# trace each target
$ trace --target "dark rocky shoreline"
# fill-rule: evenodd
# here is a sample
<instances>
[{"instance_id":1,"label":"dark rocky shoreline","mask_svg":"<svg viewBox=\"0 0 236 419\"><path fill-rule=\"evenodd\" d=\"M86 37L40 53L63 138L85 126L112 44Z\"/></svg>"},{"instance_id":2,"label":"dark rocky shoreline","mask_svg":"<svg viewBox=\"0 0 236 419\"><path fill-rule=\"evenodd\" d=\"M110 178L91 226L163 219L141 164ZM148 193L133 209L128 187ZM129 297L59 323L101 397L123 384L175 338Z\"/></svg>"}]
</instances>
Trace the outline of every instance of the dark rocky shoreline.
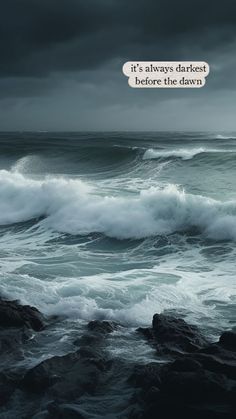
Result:
<instances>
[{"instance_id":1,"label":"dark rocky shoreline","mask_svg":"<svg viewBox=\"0 0 236 419\"><path fill-rule=\"evenodd\" d=\"M31 337L50 327L50 321L34 307L20 305L18 301L7 301L0 298L0 354L2 359L0 377L0 418L7 419L14 418L8 411L8 406L13 404L16 397L21 398L25 405L25 413L13 415L19 419L47 419L100 418L99 403L103 400L114 381L121 382L130 396L122 401L118 386L117 397L121 399L118 410L107 412L106 418L149 419L171 419L175 417L213 419L230 419L236 416L236 334L233 330L224 332L217 343L209 343L196 326L189 325L184 320L162 314L155 314L150 328L137 328L137 337L144 340L154 348L159 360L161 356L166 362L151 362L144 364L115 359L106 351L106 340L108 336L123 327L117 323L105 321L93 321L89 322L82 336L74 341L74 351L62 356L53 356L26 370L9 369L7 361L14 355L20 353L23 357L23 348ZM87 397L94 399L98 406L90 415L79 402Z\"/></svg>"}]
</instances>

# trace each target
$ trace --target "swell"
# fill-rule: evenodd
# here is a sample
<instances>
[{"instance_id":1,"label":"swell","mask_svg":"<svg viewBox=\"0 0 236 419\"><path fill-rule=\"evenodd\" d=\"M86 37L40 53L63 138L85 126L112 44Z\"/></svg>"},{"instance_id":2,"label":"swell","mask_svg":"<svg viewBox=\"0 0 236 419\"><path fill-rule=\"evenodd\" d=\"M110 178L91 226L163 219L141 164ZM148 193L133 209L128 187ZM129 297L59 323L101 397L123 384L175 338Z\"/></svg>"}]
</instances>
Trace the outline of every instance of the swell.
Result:
<instances>
[{"instance_id":1,"label":"swell","mask_svg":"<svg viewBox=\"0 0 236 419\"><path fill-rule=\"evenodd\" d=\"M113 177L120 174L127 173L131 174L138 170L146 174L148 170L147 164L153 160L159 160L160 164L173 162L177 159L184 161L198 158L198 161L205 161L215 165L223 163L234 163L236 150L230 149L213 149L201 147L191 148L167 149L145 149L145 147L137 147L113 145L106 147L98 147L84 146L77 149L64 152L61 149L61 155L56 154L50 157L50 153L44 156L43 154L27 154L15 160L9 164L2 165L2 168L25 174L65 173L63 174L88 174L91 176L102 175L106 176L111 173ZM154 167L149 165L149 168Z\"/></svg>"},{"instance_id":2,"label":"swell","mask_svg":"<svg viewBox=\"0 0 236 419\"><path fill-rule=\"evenodd\" d=\"M89 161L116 161L128 158L132 158L138 154L139 150L139 146L133 146L127 142L116 141L116 139L105 139L97 135L91 138L88 134L83 136L83 135L73 138L73 136L63 138L51 137L38 137L35 133L33 137L22 136L24 138L14 136L9 138L7 137L1 138L1 132L0 134L1 156L9 157L17 159L21 159L28 155L47 157L63 157L68 160L81 161L85 159Z\"/></svg>"},{"instance_id":3,"label":"swell","mask_svg":"<svg viewBox=\"0 0 236 419\"><path fill-rule=\"evenodd\" d=\"M132 170L142 162L142 158L143 150L137 147L122 147L114 145L112 146L85 146L70 148L66 146L65 150L62 146L59 150L50 151L50 148L42 150L32 150L21 155L21 153L14 155L13 152L9 158L1 149L0 168L22 173L27 174L27 173L36 174L55 173L74 174L78 173L82 174L105 173L113 172L113 175L128 170Z\"/></svg>"},{"instance_id":4,"label":"swell","mask_svg":"<svg viewBox=\"0 0 236 419\"><path fill-rule=\"evenodd\" d=\"M158 159L172 161L177 159L188 160L199 158L213 161L214 159L219 161L221 157L228 160L234 159L236 151L233 141L228 142L226 147L226 137L218 135L218 141L222 141L222 145L215 147L206 139L207 144L203 145L202 139L198 141L192 139L192 144L182 135L177 136L173 134L165 139L165 136L150 136L146 138L145 135L132 137L125 134L121 135L79 134L67 136L51 136L35 133L28 136L24 134L7 138L0 136L1 154L0 167L9 169L12 165L16 165L15 169L25 173L84 173L122 171L142 165L146 161ZM10 163L5 165L4 159ZM229 141L234 137L227 137Z\"/></svg>"},{"instance_id":5,"label":"swell","mask_svg":"<svg viewBox=\"0 0 236 419\"><path fill-rule=\"evenodd\" d=\"M103 195L96 189L78 179L73 179L53 177L47 177L42 180L31 179L19 173L2 170L0 174L0 224L4 225L31 220L40 217L45 217L39 223L45 228L64 233L75 235L87 235L91 233L100 233L118 239L140 239L153 236L171 234L175 232L185 233L194 229L200 234L216 240L236 240L236 200L222 202L198 195L187 194L172 184L162 189L153 187L135 194L121 196Z\"/></svg>"}]
</instances>

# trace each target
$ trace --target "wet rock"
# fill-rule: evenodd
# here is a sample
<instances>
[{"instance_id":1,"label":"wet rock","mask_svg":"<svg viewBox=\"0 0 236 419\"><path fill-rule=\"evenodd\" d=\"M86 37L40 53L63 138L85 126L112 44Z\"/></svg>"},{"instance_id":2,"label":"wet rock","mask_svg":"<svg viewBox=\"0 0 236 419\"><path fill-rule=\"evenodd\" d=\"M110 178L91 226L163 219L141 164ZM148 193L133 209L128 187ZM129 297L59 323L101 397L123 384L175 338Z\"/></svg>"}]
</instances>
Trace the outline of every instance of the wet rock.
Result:
<instances>
[{"instance_id":1,"label":"wet rock","mask_svg":"<svg viewBox=\"0 0 236 419\"><path fill-rule=\"evenodd\" d=\"M75 346L81 347L82 346L93 347L106 346L106 343L104 339L105 337L113 332L119 328L120 326L118 323L114 322L105 321L93 320L95 321L90 321L87 325L87 332L84 333L81 337L77 339L73 342Z\"/></svg>"},{"instance_id":2,"label":"wet rock","mask_svg":"<svg viewBox=\"0 0 236 419\"><path fill-rule=\"evenodd\" d=\"M5 328L15 327L16 328L25 327L30 328L36 331L39 331L43 329L45 325L44 317L36 308L26 305L20 305L18 301L9 301L0 299L0 327Z\"/></svg>"},{"instance_id":3,"label":"wet rock","mask_svg":"<svg viewBox=\"0 0 236 419\"><path fill-rule=\"evenodd\" d=\"M139 416L139 419L170 419L174 418L189 419L189 418L194 419L234 419L236 413L230 410L229 410L227 406L221 405L211 404L207 404L203 406L197 404L189 405L186 401L186 404L179 403L177 399L169 401L164 398L158 405L155 403L148 405L146 410Z\"/></svg>"},{"instance_id":4,"label":"wet rock","mask_svg":"<svg viewBox=\"0 0 236 419\"><path fill-rule=\"evenodd\" d=\"M176 354L186 352L194 352L198 350L203 346L207 344L206 340L201 334L198 328L195 326L187 324L183 319L177 318L168 315L158 314L153 315L152 328L144 329L138 329L147 339L152 341L155 345L158 352L162 353L166 353L169 355L174 353Z\"/></svg>"},{"instance_id":5,"label":"wet rock","mask_svg":"<svg viewBox=\"0 0 236 419\"><path fill-rule=\"evenodd\" d=\"M145 395L145 402L148 403L156 403L160 396L160 389L158 387L154 387L154 386L149 388Z\"/></svg>"},{"instance_id":6,"label":"wet rock","mask_svg":"<svg viewBox=\"0 0 236 419\"><path fill-rule=\"evenodd\" d=\"M164 353L167 358L174 360L161 365L157 375L159 379L153 380L153 372L149 369L144 367L134 383L143 391L136 396L143 410L141 419L153 419L151 418L167 419L178 416L183 418L228 419L235 417L236 409L236 367L235 332L224 332L217 343L210 344L203 338L197 328L187 324L184 320L162 315L154 315L152 328L139 330L157 350L157 354Z\"/></svg>"},{"instance_id":7,"label":"wet rock","mask_svg":"<svg viewBox=\"0 0 236 419\"><path fill-rule=\"evenodd\" d=\"M0 352L1 356L9 355L9 357L11 353L21 353L22 351L22 345L29 340L32 336L32 331L28 329L24 328L13 328L13 327L8 329L2 328L0 328Z\"/></svg>"},{"instance_id":8,"label":"wet rock","mask_svg":"<svg viewBox=\"0 0 236 419\"><path fill-rule=\"evenodd\" d=\"M176 371L170 370L163 375L161 391L171 397L176 397L184 402L188 399L188 402L200 402L221 400L225 400L229 389L227 381L224 375L220 374L216 374L212 372L203 370L195 371Z\"/></svg>"},{"instance_id":9,"label":"wet rock","mask_svg":"<svg viewBox=\"0 0 236 419\"><path fill-rule=\"evenodd\" d=\"M227 331L222 334L219 341L220 345L221 345L226 348L232 351L236 351L236 333L232 331Z\"/></svg>"},{"instance_id":10,"label":"wet rock","mask_svg":"<svg viewBox=\"0 0 236 419\"><path fill-rule=\"evenodd\" d=\"M185 372L199 371L202 367L201 363L196 360L189 357L184 357L181 359L179 359L170 364L169 368L174 371Z\"/></svg>"},{"instance_id":11,"label":"wet rock","mask_svg":"<svg viewBox=\"0 0 236 419\"><path fill-rule=\"evenodd\" d=\"M224 332L221 336L218 342L208 345L200 349L197 353L193 354L195 360L201 363L203 368L213 372L223 374L230 379L236 380L236 353L234 345L235 332Z\"/></svg>"},{"instance_id":12,"label":"wet rock","mask_svg":"<svg viewBox=\"0 0 236 419\"><path fill-rule=\"evenodd\" d=\"M0 374L0 406L2 406L6 404L10 398L14 391L16 386L16 383L12 380L5 374L2 371Z\"/></svg>"},{"instance_id":13,"label":"wet rock","mask_svg":"<svg viewBox=\"0 0 236 419\"><path fill-rule=\"evenodd\" d=\"M164 315L154 315L152 327L139 330L156 350L159 358L156 362L134 364L135 360L126 360L116 356L112 358L107 349L109 342L108 335L121 326L115 323L106 321L93 321L86 326L84 335L78 339L78 347L76 351L62 356L54 356L29 369L16 383L4 374L0 378L0 392L3 404L8 402L17 385L17 394L21 393L23 400L30 404L33 400L35 404L30 417L50 419L81 419L96 416L88 412L90 404L94 406L98 402L98 416L107 415L113 417L125 417L131 419L170 419L176 417L183 419L231 419L235 417L236 401L236 355L234 341L234 332L225 332L216 343L211 344L203 338L198 328L187 324L184 320ZM16 330L33 333L31 326L17 327L10 326L6 331L13 335ZM117 398L116 404L110 407L111 397ZM1 346L7 348L7 334ZM16 346L20 344L17 333L14 341ZM119 395L125 395L124 399L119 400ZM110 410L106 413L106 403Z\"/></svg>"},{"instance_id":14,"label":"wet rock","mask_svg":"<svg viewBox=\"0 0 236 419\"><path fill-rule=\"evenodd\" d=\"M204 348L202 351L194 356L195 361L198 361L205 370L211 371L217 373L226 375L227 377L232 379L236 379L236 359L232 357L229 361L229 358L225 359L222 355L224 354L218 354L217 356L206 353L204 353Z\"/></svg>"},{"instance_id":15,"label":"wet rock","mask_svg":"<svg viewBox=\"0 0 236 419\"><path fill-rule=\"evenodd\" d=\"M27 343L34 335L34 331L40 331L44 326L44 317L38 310L33 307L27 306L22 306L16 301L8 301L0 298L0 363L1 367L0 380L0 405L5 405L10 400L18 385L18 383L21 377L21 373L14 368L10 371L10 365L14 366L18 362L24 359L24 348Z\"/></svg>"},{"instance_id":16,"label":"wet rock","mask_svg":"<svg viewBox=\"0 0 236 419\"><path fill-rule=\"evenodd\" d=\"M144 389L148 389L152 387L154 387L159 388L161 384L161 369L162 369L160 364L154 362L143 365L139 365L135 366L134 371L130 378L129 377L129 382L133 384L134 386L141 387Z\"/></svg>"},{"instance_id":17,"label":"wet rock","mask_svg":"<svg viewBox=\"0 0 236 419\"><path fill-rule=\"evenodd\" d=\"M99 355L99 353L88 348L82 348L81 350L62 356L55 356L42 362L27 372L22 381L22 387L26 392L42 393L46 392L59 400L67 401L76 400L85 393L92 394L98 386L99 382L103 375L111 365L108 359Z\"/></svg>"},{"instance_id":18,"label":"wet rock","mask_svg":"<svg viewBox=\"0 0 236 419\"><path fill-rule=\"evenodd\" d=\"M49 414L48 419L85 419L85 417L79 410L78 406L69 404L59 404L55 402L53 402L48 405L48 410Z\"/></svg>"}]
</instances>

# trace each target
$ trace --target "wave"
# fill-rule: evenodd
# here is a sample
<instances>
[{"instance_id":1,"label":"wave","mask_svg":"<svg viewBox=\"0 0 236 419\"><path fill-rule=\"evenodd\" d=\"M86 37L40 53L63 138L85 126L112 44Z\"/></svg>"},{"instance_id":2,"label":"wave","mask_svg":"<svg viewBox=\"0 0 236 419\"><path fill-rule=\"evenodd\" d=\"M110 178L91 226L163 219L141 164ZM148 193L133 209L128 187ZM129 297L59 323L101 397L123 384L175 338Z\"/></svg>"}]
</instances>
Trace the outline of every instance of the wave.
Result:
<instances>
[{"instance_id":1,"label":"wave","mask_svg":"<svg viewBox=\"0 0 236 419\"><path fill-rule=\"evenodd\" d=\"M150 159L167 158L173 157L180 158L183 160L189 160L200 154L205 153L219 153L228 152L232 153L234 151L232 150L208 149L206 148L200 147L198 148L186 149L166 150L162 150L148 149L144 154L143 159L146 160Z\"/></svg>"},{"instance_id":2,"label":"wave","mask_svg":"<svg viewBox=\"0 0 236 419\"><path fill-rule=\"evenodd\" d=\"M236 139L236 136L230 135L227 136L227 135L218 134L216 137L218 139L228 140L229 139Z\"/></svg>"},{"instance_id":3,"label":"wave","mask_svg":"<svg viewBox=\"0 0 236 419\"><path fill-rule=\"evenodd\" d=\"M41 161L39 156L33 155L27 155L19 159L12 165L11 170L13 172L17 172L26 174L31 172L33 168L34 170L39 169L41 166Z\"/></svg>"},{"instance_id":4,"label":"wave","mask_svg":"<svg viewBox=\"0 0 236 419\"><path fill-rule=\"evenodd\" d=\"M42 180L33 180L19 173L10 172L5 170L0 170L0 224L5 225L25 221L41 217L45 218L39 222L44 227L63 233L86 235L92 233L101 233L109 237L120 239L140 239L151 236L171 234L175 232L187 232L193 228L205 236L217 240L236 240L236 200L223 202L197 195L188 194L172 185L162 189L153 188L142 190L139 194L123 197L110 195L106 196L99 195L92 187L78 179L54 178L47 177Z\"/></svg>"}]
</instances>

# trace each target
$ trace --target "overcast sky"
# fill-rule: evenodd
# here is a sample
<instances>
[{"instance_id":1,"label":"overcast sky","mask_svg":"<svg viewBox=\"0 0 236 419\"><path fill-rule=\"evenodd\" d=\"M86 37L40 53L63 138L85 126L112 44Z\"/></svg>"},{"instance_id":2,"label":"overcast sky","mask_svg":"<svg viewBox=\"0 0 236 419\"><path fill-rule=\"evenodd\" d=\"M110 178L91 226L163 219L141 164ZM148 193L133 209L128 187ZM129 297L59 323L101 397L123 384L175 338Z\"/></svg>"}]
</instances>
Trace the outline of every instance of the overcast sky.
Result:
<instances>
[{"instance_id":1,"label":"overcast sky","mask_svg":"<svg viewBox=\"0 0 236 419\"><path fill-rule=\"evenodd\" d=\"M217 132L223 130L236 130L236 2L232 0L47 0L0 0L0 130L184 130L211 130ZM211 71L204 88L198 89L132 89L128 86L127 79L122 72L123 62L132 61L190 60L208 61Z\"/></svg>"}]
</instances>

